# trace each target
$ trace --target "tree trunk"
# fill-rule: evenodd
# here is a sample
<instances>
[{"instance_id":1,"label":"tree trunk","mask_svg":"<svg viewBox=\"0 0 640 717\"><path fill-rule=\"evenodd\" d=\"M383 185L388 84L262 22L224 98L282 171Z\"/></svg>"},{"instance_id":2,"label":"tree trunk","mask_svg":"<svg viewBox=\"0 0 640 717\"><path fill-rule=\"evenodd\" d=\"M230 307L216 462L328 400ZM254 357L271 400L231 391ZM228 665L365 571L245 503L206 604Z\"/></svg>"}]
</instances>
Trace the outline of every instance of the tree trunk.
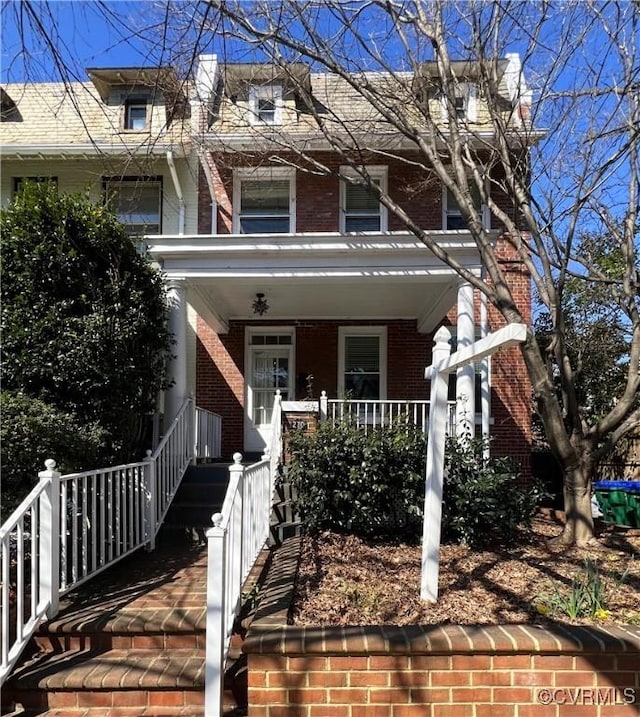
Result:
<instances>
[{"instance_id":1,"label":"tree trunk","mask_svg":"<svg viewBox=\"0 0 640 717\"><path fill-rule=\"evenodd\" d=\"M563 466L564 480L563 490L566 519L563 531L557 541L566 544L573 544L582 545L589 542L594 536L594 527L591 504L591 470L584 460L573 466Z\"/></svg>"}]
</instances>

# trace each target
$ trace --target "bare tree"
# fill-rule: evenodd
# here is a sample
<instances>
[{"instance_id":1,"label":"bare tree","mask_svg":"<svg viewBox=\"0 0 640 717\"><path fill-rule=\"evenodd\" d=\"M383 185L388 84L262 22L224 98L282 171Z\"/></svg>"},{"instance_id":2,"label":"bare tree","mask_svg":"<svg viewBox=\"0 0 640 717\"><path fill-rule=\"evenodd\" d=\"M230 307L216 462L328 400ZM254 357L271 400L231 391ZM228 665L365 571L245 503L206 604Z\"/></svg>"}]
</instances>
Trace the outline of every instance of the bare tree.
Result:
<instances>
[{"instance_id":1,"label":"bare tree","mask_svg":"<svg viewBox=\"0 0 640 717\"><path fill-rule=\"evenodd\" d=\"M551 448L562 466L567 521L561 539L568 543L586 543L593 535L590 501L591 482L598 459L640 424L639 190L640 62L637 3L558 3L497 1L490 3L431 0L256 0L213 0L205 3L157 3L162 61L191 71L199 52L214 50L222 62L263 62L273 66L295 89L301 114L350 169L341 179L365 183L383 205L439 258L486 296L507 323L522 322L524 316L501 264L494 235L483 223L485 207L503 230L502 236L532 277L536 293L549 318L547 340L541 345L531 329L521 351L532 383L535 405ZM567 287L578 282L593 287L616 308L629 341L625 380L605 411L593 415L576 385L577 366L565 315ZM465 270L427 229L365 170L372 158L402 162L426 185L437 181L451 194L477 247L485 273L481 278ZM267 143L254 147L257 155L294 165L300 171L329 174L338 172L292 134L272 129ZM302 63L336 80L324 93L341 92L349 99L337 110L320 99L298 70ZM459 107L474 84L483 115L472 120ZM605 236L615 262L594 255L593 237ZM513 49L519 53L528 78L510 68L507 78L505 58Z\"/></svg>"},{"instance_id":2,"label":"bare tree","mask_svg":"<svg viewBox=\"0 0 640 717\"><path fill-rule=\"evenodd\" d=\"M499 260L493 235L483 224L482 207L487 207L503 228L505 238L531 275L539 300L550 316L550 340L541 347L531 329L521 351L532 383L535 403L550 445L563 470L566 524L561 541L584 543L594 535L590 503L591 483L598 457L640 424L638 395L640 350L638 203L639 191L640 63L637 4L566 4L494 2L489 4L415 0L408 2L300 2L217 2L212 17L225 61L248 55L266 61L288 75L316 128L352 170L343 180L365 182L387 208L438 257L486 296L508 323L523 322L523 315ZM624 385L603 414L592 416L576 389L575 354L568 343L564 296L568 282L587 282L598 286L622 317L630 342ZM486 274L480 278L467 271L366 172L364 157L394 158L421 172L425 182L438 181L451 193L476 244ZM337 78L361 111L352 113L328 110L290 68L302 61ZM271 151L287 149L289 161L305 172L336 173L286 133L271 137ZM473 122L460 109L464 81L471 76L483 103L483 117ZM504 60L508 47L518 48L531 85L527 88L521 74L506 78ZM619 260L602 263L593 254L593 243L582 238L605 235ZM505 103L505 78L512 96Z\"/></svg>"}]
</instances>

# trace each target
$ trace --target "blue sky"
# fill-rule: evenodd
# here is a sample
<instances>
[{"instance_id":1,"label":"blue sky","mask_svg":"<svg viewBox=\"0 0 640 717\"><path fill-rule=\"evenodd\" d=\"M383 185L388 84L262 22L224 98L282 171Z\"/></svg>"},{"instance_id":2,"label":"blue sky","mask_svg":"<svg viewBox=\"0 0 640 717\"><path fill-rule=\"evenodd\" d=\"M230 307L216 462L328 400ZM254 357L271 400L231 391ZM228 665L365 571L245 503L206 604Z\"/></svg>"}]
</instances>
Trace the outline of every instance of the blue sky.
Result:
<instances>
[{"instance_id":1,"label":"blue sky","mask_svg":"<svg viewBox=\"0 0 640 717\"><path fill-rule=\"evenodd\" d=\"M75 79L85 79L84 69L88 67L141 66L154 64L159 50L157 43L151 44L146 38L152 37L154 21L158 20L158 6L152 0L138 1L123 0L100 3L89 0L53 0L48 3L37 0L31 3L38 17L43 18L49 30L55 26L57 32L49 34L50 41L58 48L66 65L71 69ZM45 41L33 31L33 17L18 0L2 0L1 12L2 38L1 82L21 81L27 79L45 81L58 79L51 52ZM154 52L154 57L146 56L149 51ZM23 53L23 44L29 49Z\"/></svg>"}]
</instances>

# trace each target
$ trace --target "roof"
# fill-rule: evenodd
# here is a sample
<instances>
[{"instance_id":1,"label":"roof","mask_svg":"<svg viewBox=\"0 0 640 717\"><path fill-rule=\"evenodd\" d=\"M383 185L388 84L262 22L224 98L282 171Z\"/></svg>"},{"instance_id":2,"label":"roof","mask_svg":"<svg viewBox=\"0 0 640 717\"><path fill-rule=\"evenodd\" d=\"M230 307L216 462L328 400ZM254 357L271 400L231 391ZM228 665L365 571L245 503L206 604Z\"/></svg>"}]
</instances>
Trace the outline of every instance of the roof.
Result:
<instances>
[{"instance_id":1,"label":"roof","mask_svg":"<svg viewBox=\"0 0 640 717\"><path fill-rule=\"evenodd\" d=\"M142 131L122 131L122 102L118 98L105 100L92 82L75 83L11 83L3 86L3 121L0 125L0 144L4 155L35 148L46 154L67 151L84 151L88 153L130 151L133 147L137 152L148 150L165 151L167 146L179 145L188 139L188 131L182 118L171 122L176 105L175 95L167 96L162 92L152 97L149 129ZM5 116L5 98L10 98L15 108L13 114ZM99 84L108 80L100 73Z\"/></svg>"}]
</instances>

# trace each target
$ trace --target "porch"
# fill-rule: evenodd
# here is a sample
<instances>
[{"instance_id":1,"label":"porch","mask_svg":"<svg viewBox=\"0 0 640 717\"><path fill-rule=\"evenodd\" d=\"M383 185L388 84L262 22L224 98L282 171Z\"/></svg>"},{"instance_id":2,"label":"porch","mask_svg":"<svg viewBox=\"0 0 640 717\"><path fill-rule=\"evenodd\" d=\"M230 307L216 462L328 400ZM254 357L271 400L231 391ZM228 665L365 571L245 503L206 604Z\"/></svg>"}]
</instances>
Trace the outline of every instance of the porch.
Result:
<instances>
[{"instance_id":1,"label":"porch","mask_svg":"<svg viewBox=\"0 0 640 717\"><path fill-rule=\"evenodd\" d=\"M365 423L375 424L393 414L392 405L406 404L418 425L425 426L429 388L423 368L431 362L432 335L443 322L451 326L459 349L488 332L488 310L481 296L414 237L398 232L351 234L303 234L148 237L150 255L161 264L168 280L172 308L171 327L177 339L172 388L164 407L168 416L192 392L200 405L224 415L223 453L227 458L241 445L244 452L259 453L269 444L270 404L274 391L280 390L283 401L318 400L323 390L330 399L372 402L363 408ZM450 400L459 398L456 422L478 427L487 436L492 419L489 360L460 370L451 385ZM442 231L437 238L470 274L479 274L480 266L475 246L467 231Z\"/></svg>"}]
</instances>

